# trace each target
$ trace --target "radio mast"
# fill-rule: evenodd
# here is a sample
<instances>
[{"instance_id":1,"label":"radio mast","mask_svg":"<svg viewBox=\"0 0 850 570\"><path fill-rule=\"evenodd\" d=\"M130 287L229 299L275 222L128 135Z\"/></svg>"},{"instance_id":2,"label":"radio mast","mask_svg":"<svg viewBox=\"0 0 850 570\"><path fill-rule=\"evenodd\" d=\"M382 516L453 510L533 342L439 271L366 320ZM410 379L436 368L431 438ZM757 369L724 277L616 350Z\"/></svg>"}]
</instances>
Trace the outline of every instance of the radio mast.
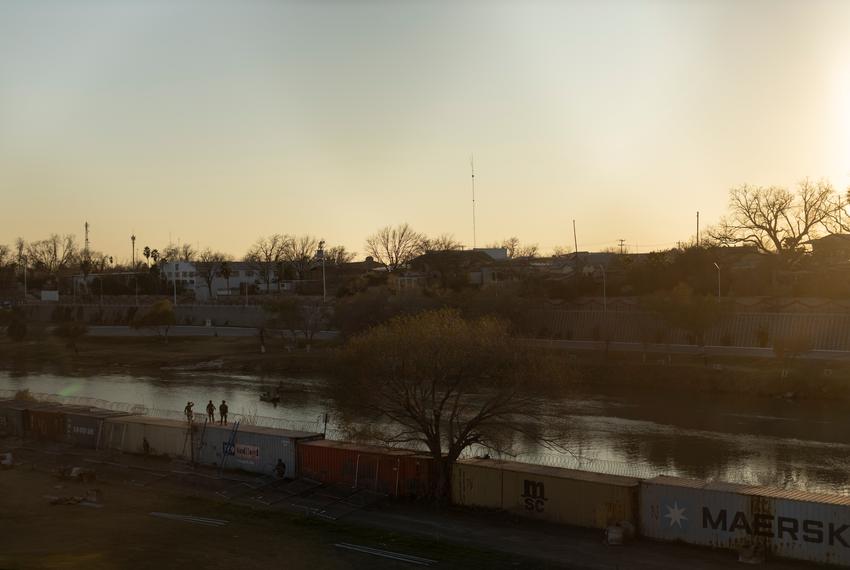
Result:
<instances>
[{"instance_id":1,"label":"radio mast","mask_svg":"<svg viewBox=\"0 0 850 570\"><path fill-rule=\"evenodd\" d=\"M473 249L477 248L476 222L475 201L475 185L474 162L474 158L472 154L470 158L471 176L472 204L472 211L473 233Z\"/></svg>"}]
</instances>

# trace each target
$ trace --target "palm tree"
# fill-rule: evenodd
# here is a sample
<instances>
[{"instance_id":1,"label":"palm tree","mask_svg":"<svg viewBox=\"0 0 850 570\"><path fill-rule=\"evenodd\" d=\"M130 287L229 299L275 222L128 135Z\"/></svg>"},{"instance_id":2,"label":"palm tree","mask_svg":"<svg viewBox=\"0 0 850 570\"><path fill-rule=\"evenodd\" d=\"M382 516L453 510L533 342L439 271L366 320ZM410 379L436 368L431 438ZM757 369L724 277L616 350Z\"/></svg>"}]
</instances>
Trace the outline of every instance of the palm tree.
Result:
<instances>
[{"instance_id":1,"label":"palm tree","mask_svg":"<svg viewBox=\"0 0 850 570\"><path fill-rule=\"evenodd\" d=\"M226 282L226 286L229 294L230 289L229 284L229 279L232 273L230 266L228 261L222 261L219 269L221 276L225 278Z\"/></svg>"},{"instance_id":2,"label":"palm tree","mask_svg":"<svg viewBox=\"0 0 850 570\"><path fill-rule=\"evenodd\" d=\"M150 247L146 246L145 246L143 250L143 254L147 261L146 262L149 268L150 264L149 262L150 260L152 251L151 251Z\"/></svg>"}]
</instances>

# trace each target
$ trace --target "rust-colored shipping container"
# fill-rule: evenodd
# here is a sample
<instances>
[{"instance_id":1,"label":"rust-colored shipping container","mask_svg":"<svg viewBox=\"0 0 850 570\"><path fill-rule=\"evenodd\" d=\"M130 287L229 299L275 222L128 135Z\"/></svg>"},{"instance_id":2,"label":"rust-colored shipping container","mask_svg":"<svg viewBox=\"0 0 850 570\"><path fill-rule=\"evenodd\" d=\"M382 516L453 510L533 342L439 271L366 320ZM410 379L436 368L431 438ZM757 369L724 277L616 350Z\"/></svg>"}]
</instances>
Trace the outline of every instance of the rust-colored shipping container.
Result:
<instances>
[{"instance_id":1,"label":"rust-colored shipping container","mask_svg":"<svg viewBox=\"0 0 850 570\"><path fill-rule=\"evenodd\" d=\"M558 523L593 528L604 528L609 525L625 521L635 524L637 520L639 479L544 466L489 459L469 459L455 463L452 478L452 501L459 505L501 509L521 516Z\"/></svg>"},{"instance_id":2,"label":"rust-colored shipping container","mask_svg":"<svg viewBox=\"0 0 850 570\"><path fill-rule=\"evenodd\" d=\"M35 408L27 410L27 416L28 431L30 436L36 439L40 439L56 441L62 441L65 433L65 416L61 406Z\"/></svg>"},{"instance_id":3,"label":"rust-colored shipping container","mask_svg":"<svg viewBox=\"0 0 850 570\"><path fill-rule=\"evenodd\" d=\"M395 497L425 497L431 494L431 487L433 463L432 459L418 451L402 449L394 449L328 440L298 442L299 465L302 477L313 479L325 483L336 484L383 493Z\"/></svg>"}]
</instances>

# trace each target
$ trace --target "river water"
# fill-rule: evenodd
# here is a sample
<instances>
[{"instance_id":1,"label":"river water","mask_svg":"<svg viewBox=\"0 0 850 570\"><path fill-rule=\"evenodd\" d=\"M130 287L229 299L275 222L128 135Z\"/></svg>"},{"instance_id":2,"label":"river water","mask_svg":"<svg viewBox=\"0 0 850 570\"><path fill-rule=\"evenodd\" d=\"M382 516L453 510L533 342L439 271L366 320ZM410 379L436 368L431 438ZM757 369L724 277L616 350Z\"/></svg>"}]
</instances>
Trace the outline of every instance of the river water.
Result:
<instances>
[{"instance_id":1,"label":"river water","mask_svg":"<svg viewBox=\"0 0 850 570\"><path fill-rule=\"evenodd\" d=\"M831 402L797 402L778 399L663 393L648 394L626 389L608 389L591 393L579 392L560 400L541 401L539 422L543 425L563 424L568 435L564 445L570 452L557 454L530 441L516 441L515 448L519 460L552 465L581 468L633 476L664 474L850 495L850 419L843 404ZM187 401L194 401L200 413L208 400L227 400L231 413L278 418L288 427L321 431L323 414L329 414L333 433L334 405L321 396L322 379L309 378L262 379L255 376L193 372L162 378L121 375L82 377L45 374L18 376L0 371L0 390L21 390L136 404L161 410L181 411ZM284 391L283 403L277 406L259 401L259 394L264 388L277 387L281 381Z\"/></svg>"}]
</instances>

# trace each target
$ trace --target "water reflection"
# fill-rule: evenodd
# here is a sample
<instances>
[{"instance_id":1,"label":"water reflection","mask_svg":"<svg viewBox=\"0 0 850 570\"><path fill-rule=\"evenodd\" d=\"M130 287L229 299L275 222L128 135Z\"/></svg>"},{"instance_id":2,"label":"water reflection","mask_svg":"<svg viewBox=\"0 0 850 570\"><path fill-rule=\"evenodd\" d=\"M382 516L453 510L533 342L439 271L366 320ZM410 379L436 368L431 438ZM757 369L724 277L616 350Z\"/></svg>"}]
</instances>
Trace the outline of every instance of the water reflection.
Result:
<instances>
[{"instance_id":1,"label":"water reflection","mask_svg":"<svg viewBox=\"0 0 850 570\"><path fill-rule=\"evenodd\" d=\"M850 494L850 448L844 435L850 431L850 421L840 404L791 402L782 400L702 395L698 398L677 394L651 394L611 388L600 392L575 393L561 399L541 401L538 425L527 425L530 434L537 428L566 434L564 445L571 453L553 457L553 450L541 448L529 435L514 435L513 444L521 459L571 467L578 461L585 467L604 466L606 471L641 476L660 473L844 494ZM187 401L201 402L227 400L232 413L264 416L314 424L320 430L322 414L331 413L331 428L335 415L333 402L323 399L321 378L289 378L262 379L255 376L207 373L186 373L165 377L138 377L123 375L80 377L45 374L35 375L0 373L0 389L18 389L139 404L156 409L181 410ZM277 389L279 381L282 386L282 400L277 406L258 400L261 391Z\"/></svg>"}]
</instances>

